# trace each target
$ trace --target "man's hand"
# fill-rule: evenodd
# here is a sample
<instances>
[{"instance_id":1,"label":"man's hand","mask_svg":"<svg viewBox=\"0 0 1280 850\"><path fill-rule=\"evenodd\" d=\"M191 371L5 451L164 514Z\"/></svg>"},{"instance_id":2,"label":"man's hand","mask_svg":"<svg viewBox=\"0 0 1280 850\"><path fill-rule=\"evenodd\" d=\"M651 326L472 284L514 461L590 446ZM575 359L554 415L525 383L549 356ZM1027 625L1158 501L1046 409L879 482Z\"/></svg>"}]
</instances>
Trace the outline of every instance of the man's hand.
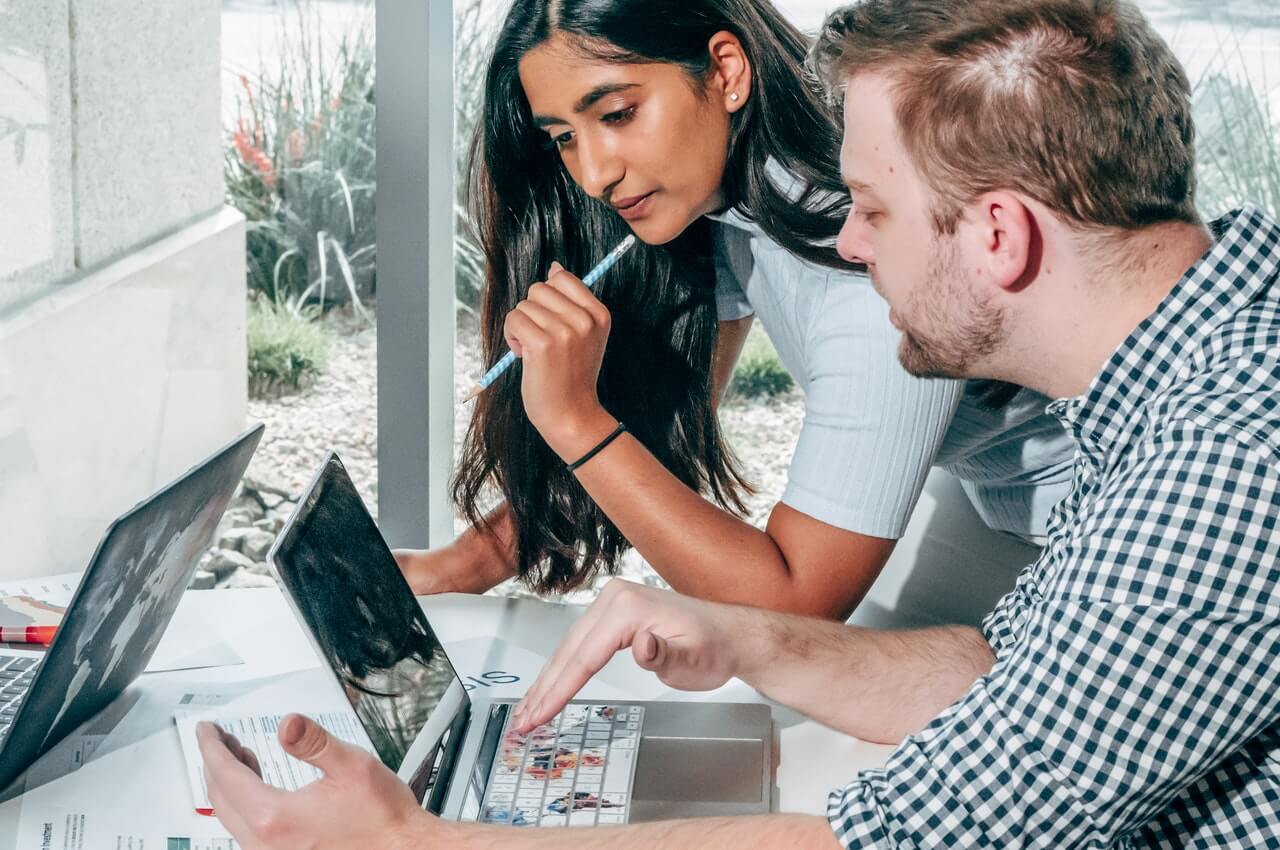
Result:
<instances>
[{"instance_id":1,"label":"man's hand","mask_svg":"<svg viewBox=\"0 0 1280 850\"><path fill-rule=\"evenodd\" d=\"M699 600L621 580L608 583L594 603L573 626L516 710L514 718L517 730L526 731L552 718L617 652L630 647L638 666L656 673L665 684L681 690L709 690L720 686L738 673L737 649L742 646L744 612L748 610Z\"/></svg>"},{"instance_id":2,"label":"man's hand","mask_svg":"<svg viewBox=\"0 0 1280 850\"><path fill-rule=\"evenodd\" d=\"M408 787L371 754L332 737L316 723L300 715L289 715L279 727L279 740L288 753L319 768L325 775L298 791L288 792L268 786L262 781L256 757L229 734L210 722L198 724L197 733L210 798L217 816L244 850L312 850L376 847L385 850L415 846L448 846L456 826L438 821L421 809Z\"/></svg>"}]
</instances>

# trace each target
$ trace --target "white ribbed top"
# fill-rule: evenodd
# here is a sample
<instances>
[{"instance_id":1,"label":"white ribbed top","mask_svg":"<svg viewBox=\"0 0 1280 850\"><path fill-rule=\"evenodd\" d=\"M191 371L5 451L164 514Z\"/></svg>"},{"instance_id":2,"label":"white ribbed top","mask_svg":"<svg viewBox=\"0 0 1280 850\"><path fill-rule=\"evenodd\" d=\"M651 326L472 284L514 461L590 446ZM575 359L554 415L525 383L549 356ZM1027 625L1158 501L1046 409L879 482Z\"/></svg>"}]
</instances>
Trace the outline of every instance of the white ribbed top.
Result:
<instances>
[{"instance_id":1,"label":"white ribbed top","mask_svg":"<svg viewBox=\"0 0 1280 850\"><path fill-rule=\"evenodd\" d=\"M716 216L717 305L721 321L756 314L785 365L805 394L805 416L782 501L789 506L827 524L868 535L896 539L902 535L930 468L936 463L956 475L984 521L992 528L1026 537L1043 535L1048 513L1070 487L1073 445L1059 421L1043 413L1049 399L1025 389L1008 406L994 411L976 400L973 382L914 378L905 372L897 357L900 334L888 320L889 308L865 276L826 269L795 257L733 212Z\"/></svg>"}]
</instances>

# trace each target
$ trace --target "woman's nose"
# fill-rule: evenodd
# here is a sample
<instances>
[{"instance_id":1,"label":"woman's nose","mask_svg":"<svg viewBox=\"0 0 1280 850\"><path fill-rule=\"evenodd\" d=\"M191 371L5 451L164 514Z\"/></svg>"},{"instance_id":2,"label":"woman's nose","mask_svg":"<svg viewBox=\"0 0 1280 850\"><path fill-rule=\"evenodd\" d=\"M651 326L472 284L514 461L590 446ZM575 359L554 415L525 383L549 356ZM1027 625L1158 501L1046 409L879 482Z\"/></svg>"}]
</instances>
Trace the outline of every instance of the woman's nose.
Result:
<instances>
[{"instance_id":1,"label":"woman's nose","mask_svg":"<svg viewBox=\"0 0 1280 850\"><path fill-rule=\"evenodd\" d=\"M579 163L580 185L587 194L595 198L606 199L606 194L610 188L620 183L625 173L625 168L621 159L609 144L579 138Z\"/></svg>"}]
</instances>

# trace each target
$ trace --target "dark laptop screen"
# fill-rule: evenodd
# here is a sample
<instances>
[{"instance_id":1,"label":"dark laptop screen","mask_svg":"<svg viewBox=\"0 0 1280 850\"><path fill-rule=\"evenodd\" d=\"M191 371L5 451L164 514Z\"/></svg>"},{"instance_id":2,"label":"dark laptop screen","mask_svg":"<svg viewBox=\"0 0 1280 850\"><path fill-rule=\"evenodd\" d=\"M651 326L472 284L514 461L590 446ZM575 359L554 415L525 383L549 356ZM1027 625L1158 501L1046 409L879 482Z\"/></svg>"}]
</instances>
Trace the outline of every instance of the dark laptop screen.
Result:
<instances>
[{"instance_id":1,"label":"dark laptop screen","mask_svg":"<svg viewBox=\"0 0 1280 850\"><path fill-rule=\"evenodd\" d=\"M259 424L115 521L101 540L14 723L0 757L0 788L6 786L39 756L120 695L145 669L177 608L202 553L212 544L217 526L261 438L263 426Z\"/></svg>"},{"instance_id":2,"label":"dark laptop screen","mask_svg":"<svg viewBox=\"0 0 1280 850\"><path fill-rule=\"evenodd\" d=\"M382 537L339 459L332 454L273 549L272 560L286 589L367 732L381 760L407 782L421 801L432 785L469 705L463 687Z\"/></svg>"}]
</instances>

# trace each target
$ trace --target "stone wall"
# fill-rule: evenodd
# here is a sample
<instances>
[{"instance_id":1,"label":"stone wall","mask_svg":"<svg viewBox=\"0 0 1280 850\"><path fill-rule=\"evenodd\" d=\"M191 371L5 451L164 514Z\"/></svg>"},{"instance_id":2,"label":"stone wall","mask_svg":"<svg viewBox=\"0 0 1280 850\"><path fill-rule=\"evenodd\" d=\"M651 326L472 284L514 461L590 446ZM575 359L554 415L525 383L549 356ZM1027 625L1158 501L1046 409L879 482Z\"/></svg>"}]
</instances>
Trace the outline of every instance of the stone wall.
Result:
<instances>
[{"instance_id":1,"label":"stone wall","mask_svg":"<svg viewBox=\"0 0 1280 850\"><path fill-rule=\"evenodd\" d=\"M6 544L0 579L82 569L110 520L243 429L246 409L244 319L244 221L222 203L219 82L221 0L11 0L0 5L0 537Z\"/></svg>"}]
</instances>

